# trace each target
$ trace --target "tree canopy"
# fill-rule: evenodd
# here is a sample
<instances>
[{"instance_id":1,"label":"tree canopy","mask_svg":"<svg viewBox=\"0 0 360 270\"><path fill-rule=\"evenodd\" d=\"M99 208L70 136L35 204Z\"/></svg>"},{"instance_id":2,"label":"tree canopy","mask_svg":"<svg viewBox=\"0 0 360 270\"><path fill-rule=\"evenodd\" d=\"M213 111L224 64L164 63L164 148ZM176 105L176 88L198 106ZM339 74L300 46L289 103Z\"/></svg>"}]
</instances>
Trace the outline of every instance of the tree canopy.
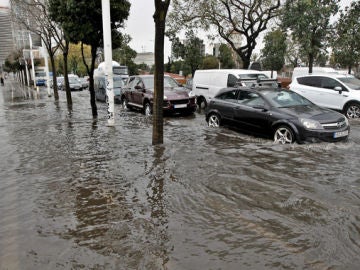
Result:
<instances>
[{"instance_id":1,"label":"tree canopy","mask_svg":"<svg viewBox=\"0 0 360 270\"><path fill-rule=\"evenodd\" d=\"M242 60L245 69L249 66L252 53L256 46L260 34L267 29L268 25L273 18L277 16L280 8L280 0L256 0L252 1L232 0L173 0L172 10L169 15L169 22L170 32L176 33L185 28L201 28L205 30L215 29L220 37L224 39L233 49L238 54Z\"/></svg>"},{"instance_id":2,"label":"tree canopy","mask_svg":"<svg viewBox=\"0 0 360 270\"><path fill-rule=\"evenodd\" d=\"M285 56L287 47L286 42L286 35L279 29L272 31L267 33L264 39L264 47L261 52L262 54L262 63L264 68L273 71L277 71L281 69L285 63Z\"/></svg>"},{"instance_id":3,"label":"tree canopy","mask_svg":"<svg viewBox=\"0 0 360 270\"><path fill-rule=\"evenodd\" d=\"M358 1L356 2L352 2L350 7L347 7L344 12L341 11L339 20L336 24L335 31L335 37L332 43L333 53L335 57L335 61L341 65L349 67L349 74L351 71L351 67L352 67L360 62L360 2Z\"/></svg>"},{"instance_id":4,"label":"tree canopy","mask_svg":"<svg viewBox=\"0 0 360 270\"><path fill-rule=\"evenodd\" d=\"M339 0L287 0L282 10L282 23L284 28L290 30L293 39L299 46L301 51L305 52L308 57L309 73L312 73L312 67L317 56L321 51L326 49L328 42L328 38L331 32L330 18L338 12L339 6L338 7Z\"/></svg>"}]
</instances>

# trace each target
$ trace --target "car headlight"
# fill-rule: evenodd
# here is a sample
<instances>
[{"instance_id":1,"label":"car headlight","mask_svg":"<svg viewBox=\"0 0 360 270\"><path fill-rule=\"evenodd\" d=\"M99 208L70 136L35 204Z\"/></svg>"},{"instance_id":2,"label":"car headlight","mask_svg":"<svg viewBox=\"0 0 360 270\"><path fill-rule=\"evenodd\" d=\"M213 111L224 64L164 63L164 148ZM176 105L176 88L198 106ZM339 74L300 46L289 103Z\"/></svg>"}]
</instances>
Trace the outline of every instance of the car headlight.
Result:
<instances>
[{"instance_id":1,"label":"car headlight","mask_svg":"<svg viewBox=\"0 0 360 270\"><path fill-rule=\"evenodd\" d=\"M167 100L167 96L164 95L164 100Z\"/></svg>"},{"instance_id":2,"label":"car headlight","mask_svg":"<svg viewBox=\"0 0 360 270\"><path fill-rule=\"evenodd\" d=\"M299 119L302 124L305 128L310 129L316 130L323 129L323 127L318 121L310 119L301 118Z\"/></svg>"},{"instance_id":3,"label":"car headlight","mask_svg":"<svg viewBox=\"0 0 360 270\"><path fill-rule=\"evenodd\" d=\"M195 97L195 95L193 91L190 91L189 94L190 99L191 97Z\"/></svg>"}]
</instances>

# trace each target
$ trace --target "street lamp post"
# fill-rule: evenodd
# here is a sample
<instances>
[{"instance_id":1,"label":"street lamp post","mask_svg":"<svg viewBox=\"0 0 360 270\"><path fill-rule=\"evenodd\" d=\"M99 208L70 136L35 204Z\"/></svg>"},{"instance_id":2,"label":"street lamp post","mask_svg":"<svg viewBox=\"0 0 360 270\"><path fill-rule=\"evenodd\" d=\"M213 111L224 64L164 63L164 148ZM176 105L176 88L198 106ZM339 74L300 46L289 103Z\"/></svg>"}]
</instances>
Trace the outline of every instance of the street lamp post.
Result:
<instances>
[{"instance_id":1,"label":"street lamp post","mask_svg":"<svg viewBox=\"0 0 360 270\"><path fill-rule=\"evenodd\" d=\"M110 15L110 0L102 0L102 11L103 31L104 47L105 69L106 91L107 96L108 114L108 126L114 126L115 122L114 117L114 94L113 79L112 56L112 43L111 38Z\"/></svg>"}]
</instances>

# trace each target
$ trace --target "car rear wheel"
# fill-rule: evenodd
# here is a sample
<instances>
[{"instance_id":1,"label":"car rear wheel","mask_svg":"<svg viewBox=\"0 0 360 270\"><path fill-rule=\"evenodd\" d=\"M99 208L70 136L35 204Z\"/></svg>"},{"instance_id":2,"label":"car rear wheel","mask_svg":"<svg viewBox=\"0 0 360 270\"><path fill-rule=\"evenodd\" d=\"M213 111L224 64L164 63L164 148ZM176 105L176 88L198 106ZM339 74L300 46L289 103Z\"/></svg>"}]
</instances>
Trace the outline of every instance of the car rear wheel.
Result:
<instances>
[{"instance_id":1,"label":"car rear wheel","mask_svg":"<svg viewBox=\"0 0 360 270\"><path fill-rule=\"evenodd\" d=\"M203 97L199 97L197 100L197 104L200 110L203 109L205 109L207 107L207 103L205 98Z\"/></svg>"},{"instance_id":2,"label":"car rear wheel","mask_svg":"<svg viewBox=\"0 0 360 270\"><path fill-rule=\"evenodd\" d=\"M214 113L210 115L208 121L208 126L211 127L219 127L221 123L221 120L219 115Z\"/></svg>"},{"instance_id":3,"label":"car rear wheel","mask_svg":"<svg viewBox=\"0 0 360 270\"><path fill-rule=\"evenodd\" d=\"M294 142L294 134L291 128L287 126L283 125L281 125L275 129L274 136L274 143L279 144L290 144Z\"/></svg>"},{"instance_id":4,"label":"car rear wheel","mask_svg":"<svg viewBox=\"0 0 360 270\"><path fill-rule=\"evenodd\" d=\"M347 105L345 109L345 114L347 118L360 118L360 104L358 103L351 103Z\"/></svg>"},{"instance_id":5,"label":"car rear wheel","mask_svg":"<svg viewBox=\"0 0 360 270\"><path fill-rule=\"evenodd\" d=\"M151 106L149 102L146 102L144 105L144 112L145 116L150 116L152 114L152 110Z\"/></svg>"}]
</instances>

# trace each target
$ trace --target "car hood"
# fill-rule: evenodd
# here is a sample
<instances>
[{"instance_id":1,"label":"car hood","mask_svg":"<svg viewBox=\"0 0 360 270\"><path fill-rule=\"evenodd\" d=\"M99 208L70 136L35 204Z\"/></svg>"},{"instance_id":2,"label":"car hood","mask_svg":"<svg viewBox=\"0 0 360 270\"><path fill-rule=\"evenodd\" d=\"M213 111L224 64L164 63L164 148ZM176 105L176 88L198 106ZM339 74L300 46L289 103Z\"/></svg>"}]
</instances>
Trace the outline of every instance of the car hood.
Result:
<instances>
[{"instance_id":1,"label":"car hood","mask_svg":"<svg viewBox=\"0 0 360 270\"><path fill-rule=\"evenodd\" d=\"M164 95L169 99L173 99L171 100L178 99L185 99L189 98L189 95L187 91L182 88L164 88Z\"/></svg>"},{"instance_id":2,"label":"car hood","mask_svg":"<svg viewBox=\"0 0 360 270\"><path fill-rule=\"evenodd\" d=\"M343 117L341 114L332 110L316 106L312 106L308 105L309 106L297 106L285 108L281 108L280 110L285 113L294 117L300 118L304 118L316 120L320 122L335 122L342 119Z\"/></svg>"}]
</instances>

